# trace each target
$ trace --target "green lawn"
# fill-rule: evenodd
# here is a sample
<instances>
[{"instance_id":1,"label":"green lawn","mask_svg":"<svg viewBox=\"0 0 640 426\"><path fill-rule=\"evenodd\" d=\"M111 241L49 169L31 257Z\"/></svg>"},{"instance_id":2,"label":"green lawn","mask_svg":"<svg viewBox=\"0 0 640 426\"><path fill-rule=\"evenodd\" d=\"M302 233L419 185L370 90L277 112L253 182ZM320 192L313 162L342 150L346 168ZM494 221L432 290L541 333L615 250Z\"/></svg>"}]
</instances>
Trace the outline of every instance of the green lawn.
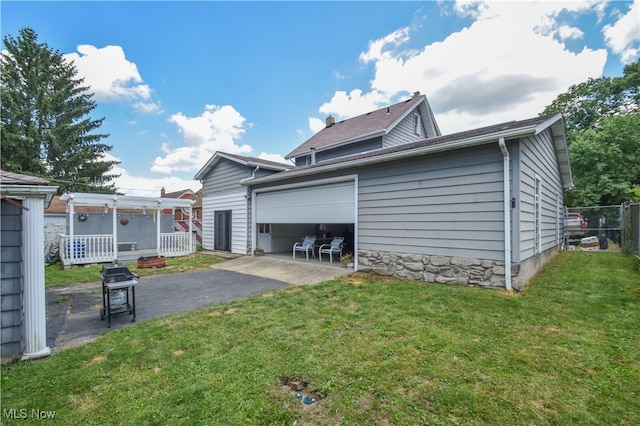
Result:
<instances>
[{"instance_id":1,"label":"green lawn","mask_svg":"<svg viewBox=\"0 0 640 426\"><path fill-rule=\"evenodd\" d=\"M632 258L616 253L562 252L520 294L511 294L490 290L384 279L360 274L310 287L293 287L135 325L109 333L87 346L65 350L47 359L35 362L16 363L2 371L3 424L26 424L40 422L32 417L32 409L53 413L62 424L143 424L306 425L361 424L562 425L640 425L640 275L634 268ZM325 396L309 406L302 403L282 384L294 379L307 384L302 394ZM26 413L27 420L7 420L12 408L15 414Z\"/></svg>"},{"instance_id":2,"label":"green lawn","mask_svg":"<svg viewBox=\"0 0 640 426\"><path fill-rule=\"evenodd\" d=\"M125 264L131 271L141 276L161 275L182 272L189 272L208 269L214 264L224 261L224 259L210 254L195 253L195 254L187 256L172 258L166 258L166 267L160 268L138 268L136 262ZM102 265L89 265L70 268L65 270L60 262L45 267L45 283L46 287L57 287L83 283L99 281Z\"/></svg>"}]
</instances>

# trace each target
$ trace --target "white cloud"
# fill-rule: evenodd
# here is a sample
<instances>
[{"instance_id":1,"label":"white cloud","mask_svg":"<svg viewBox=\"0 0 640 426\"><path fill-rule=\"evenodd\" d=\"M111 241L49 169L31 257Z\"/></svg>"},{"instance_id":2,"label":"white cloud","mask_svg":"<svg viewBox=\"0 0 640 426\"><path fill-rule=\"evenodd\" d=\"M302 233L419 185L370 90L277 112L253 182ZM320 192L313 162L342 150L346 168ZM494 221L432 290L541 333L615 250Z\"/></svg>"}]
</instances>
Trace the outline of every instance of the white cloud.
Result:
<instances>
[{"instance_id":1,"label":"white cloud","mask_svg":"<svg viewBox=\"0 0 640 426\"><path fill-rule=\"evenodd\" d=\"M176 148L172 148L170 144L164 143L162 150L166 155L155 159L151 168L152 172L168 174L177 171L197 171L207 159L217 151L239 154L251 153L252 149L249 145L240 145L236 143L245 132L245 118L231 106L224 106L206 105L202 114L195 117L189 117L180 112L171 116L168 121L176 124L187 145Z\"/></svg>"},{"instance_id":2,"label":"white cloud","mask_svg":"<svg viewBox=\"0 0 640 426\"><path fill-rule=\"evenodd\" d=\"M78 76L85 79L84 83L88 85L93 93L96 100L105 102L141 100L148 101L151 97L152 91L150 87L144 83L138 71L136 64L127 60L122 47L110 45L100 48L90 45L85 44L77 46L77 52L64 55L67 60L73 61L78 71ZM156 112L160 105L149 102L137 102L139 107L148 112Z\"/></svg>"},{"instance_id":3,"label":"white cloud","mask_svg":"<svg viewBox=\"0 0 640 426\"><path fill-rule=\"evenodd\" d=\"M291 164L290 162L286 160L279 154L272 154L261 152L258 157L258 158L269 161L272 161L289 165Z\"/></svg>"},{"instance_id":4,"label":"white cloud","mask_svg":"<svg viewBox=\"0 0 640 426\"><path fill-rule=\"evenodd\" d=\"M640 53L640 0L635 0L626 15L621 15L619 19L612 25L608 25L604 26L603 31L607 45L614 53L620 55L622 63L627 64L636 61Z\"/></svg>"},{"instance_id":5,"label":"white cloud","mask_svg":"<svg viewBox=\"0 0 640 426\"><path fill-rule=\"evenodd\" d=\"M326 124L325 121L322 120L318 118L313 117L309 117L309 128L314 134L318 132L324 128ZM299 134L304 134L301 132L299 132Z\"/></svg>"},{"instance_id":6,"label":"white cloud","mask_svg":"<svg viewBox=\"0 0 640 426\"><path fill-rule=\"evenodd\" d=\"M573 17L583 13L598 13L592 2L468 2L456 2L452 9L456 12L476 19L471 25L417 51L402 48L414 32L405 27L370 43L367 50L360 55L361 61L374 64L375 72L368 93L358 89L349 92L337 91L331 100L320 107L320 113L336 113L349 117L375 109L417 91L426 94L443 134L510 120L534 117L559 94L566 91L569 86L601 75L607 56L606 50L593 50L585 47L580 53L571 52L562 41L568 39L580 39L583 35L581 30L564 21L560 22L557 18L562 11ZM443 7L450 8L450 4L442 3Z\"/></svg>"},{"instance_id":7,"label":"white cloud","mask_svg":"<svg viewBox=\"0 0 640 426\"><path fill-rule=\"evenodd\" d=\"M324 104L319 108L319 112L327 115L331 114L335 114L341 117L350 117L368 112L377 108L382 103L389 102L389 97L382 93L376 90L363 94L362 89L355 89L348 93L344 91L337 91L329 102ZM326 126L324 120L317 119L322 127ZM310 124L317 125L317 120L312 123L310 118Z\"/></svg>"},{"instance_id":8,"label":"white cloud","mask_svg":"<svg viewBox=\"0 0 640 426\"><path fill-rule=\"evenodd\" d=\"M120 165L115 165L110 171L110 173L121 175L113 180L119 193L132 196L138 196L155 197L160 196L160 192L162 187L168 192L190 189L195 192L201 188L201 184L194 180L187 180L174 176L160 178L146 177L134 175ZM104 161L122 161L118 158L108 153L104 155Z\"/></svg>"}]
</instances>

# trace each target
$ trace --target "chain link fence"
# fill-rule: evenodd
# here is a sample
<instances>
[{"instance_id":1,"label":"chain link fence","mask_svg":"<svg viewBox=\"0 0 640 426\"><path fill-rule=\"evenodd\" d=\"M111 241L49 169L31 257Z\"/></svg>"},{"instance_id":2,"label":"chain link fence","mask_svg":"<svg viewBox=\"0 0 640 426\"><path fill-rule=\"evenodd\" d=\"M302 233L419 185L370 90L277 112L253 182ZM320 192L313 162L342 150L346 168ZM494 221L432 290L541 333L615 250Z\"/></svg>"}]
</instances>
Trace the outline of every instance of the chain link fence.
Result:
<instances>
[{"instance_id":1,"label":"chain link fence","mask_svg":"<svg viewBox=\"0 0 640 426\"><path fill-rule=\"evenodd\" d=\"M607 239L618 245L622 250L632 253L638 253L640 250L640 203L625 203L621 205L607 206L595 206L575 207L567 208L567 212L581 213L587 225L584 237L606 235Z\"/></svg>"}]
</instances>

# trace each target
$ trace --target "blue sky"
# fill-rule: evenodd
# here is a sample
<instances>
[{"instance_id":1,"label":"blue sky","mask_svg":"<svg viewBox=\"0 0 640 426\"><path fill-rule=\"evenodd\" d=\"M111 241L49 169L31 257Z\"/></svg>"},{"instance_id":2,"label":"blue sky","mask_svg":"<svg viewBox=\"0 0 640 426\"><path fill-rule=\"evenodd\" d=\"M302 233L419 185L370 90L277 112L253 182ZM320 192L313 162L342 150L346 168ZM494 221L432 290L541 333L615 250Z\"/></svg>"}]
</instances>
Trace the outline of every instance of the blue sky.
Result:
<instances>
[{"instance_id":1,"label":"blue sky","mask_svg":"<svg viewBox=\"0 0 640 426\"><path fill-rule=\"evenodd\" d=\"M364 2L165 2L55 2L1 1L1 34L15 36L22 27L33 28L41 41L73 60L98 105L92 116L106 119L99 131L111 135L102 141L113 146L110 155L121 162L115 171L122 175L115 183L125 194L157 196L163 186L169 191L201 188L193 177L216 150L275 160L281 159L320 129L327 114L342 119L361 114L407 98L414 90L426 94L443 134L506 121L533 117L569 86L593 77L622 75L624 65L637 60L640 54L640 0L608 2L468 2Z\"/></svg>"}]
</instances>

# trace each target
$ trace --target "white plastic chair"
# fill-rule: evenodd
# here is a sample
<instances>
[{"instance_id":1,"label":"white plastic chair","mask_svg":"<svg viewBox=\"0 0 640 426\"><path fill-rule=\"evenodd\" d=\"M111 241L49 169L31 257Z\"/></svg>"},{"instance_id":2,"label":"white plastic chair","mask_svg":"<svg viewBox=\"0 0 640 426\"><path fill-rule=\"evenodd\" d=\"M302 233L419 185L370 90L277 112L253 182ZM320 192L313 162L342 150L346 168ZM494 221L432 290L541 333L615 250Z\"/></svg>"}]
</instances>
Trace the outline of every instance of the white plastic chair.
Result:
<instances>
[{"instance_id":1,"label":"white plastic chair","mask_svg":"<svg viewBox=\"0 0 640 426\"><path fill-rule=\"evenodd\" d=\"M335 254L339 255L339 259L342 257L342 253L344 245L344 237L334 237L330 244L325 244L321 245L318 251L319 259L322 262L322 254L329 254L330 258L330 262L332 263L333 255Z\"/></svg>"},{"instance_id":2,"label":"white plastic chair","mask_svg":"<svg viewBox=\"0 0 640 426\"><path fill-rule=\"evenodd\" d=\"M309 251L315 257L314 247L315 247L316 236L306 236L302 242L296 242L293 247L293 257L295 260L296 253L297 251L301 252L305 252L307 260L309 257Z\"/></svg>"}]
</instances>

